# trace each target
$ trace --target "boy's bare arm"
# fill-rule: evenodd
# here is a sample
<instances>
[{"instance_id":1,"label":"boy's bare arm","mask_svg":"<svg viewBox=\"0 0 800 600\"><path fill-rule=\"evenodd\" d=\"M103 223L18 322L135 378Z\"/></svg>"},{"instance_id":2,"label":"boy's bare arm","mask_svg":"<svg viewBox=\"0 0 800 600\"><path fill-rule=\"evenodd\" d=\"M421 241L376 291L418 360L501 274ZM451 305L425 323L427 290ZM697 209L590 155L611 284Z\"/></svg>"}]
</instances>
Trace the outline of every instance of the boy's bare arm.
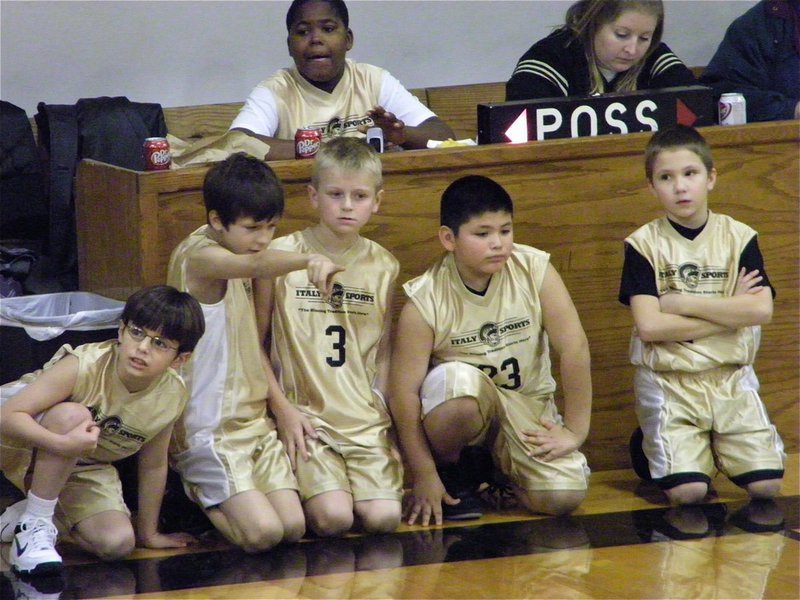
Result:
<instances>
[{"instance_id":1,"label":"boy's bare arm","mask_svg":"<svg viewBox=\"0 0 800 600\"><path fill-rule=\"evenodd\" d=\"M435 116L431 117L417 126L408 126L393 113L387 111L381 106L376 106L368 112L377 127L383 129L385 141L409 149L419 149L426 148L428 140L441 140L452 139L455 135L450 127L439 118Z\"/></svg>"},{"instance_id":2,"label":"boy's bare arm","mask_svg":"<svg viewBox=\"0 0 800 600\"><path fill-rule=\"evenodd\" d=\"M266 340L271 328L273 281L271 279L253 279L252 282L258 338L265 349L266 347Z\"/></svg>"},{"instance_id":3,"label":"boy's bare arm","mask_svg":"<svg viewBox=\"0 0 800 600\"><path fill-rule=\"evenodd\" d=\"M389 405L403 454L411 472L413 483L412 497L408 515L408 523L413 524L419 515L422 525L429 525L432 515L436 524L442 524L442 499L448 496L437 472L435 463L421 421L421 402L419 392L426 375L433 346L433 332L424 321L417 308L409 300L402 310L392 350L389 383Z\"/></svg>"},{"instance_id":4,"label":"boy's bare arm","mask_svg":"<svg viewBox=\"0 0 800 600\"><path fill-rule=\"evenodd\" d=\"M635 295L630 298L630 305L638 336L645 342L679 342L698 339L731 331L728 327L703 319L670 314L662 311L659 298L648 295Z\"/></svg>"},{"instance_id":5,"label":"boy's bare arm","mask_svg":"<svg viewBox=\"0 0 800 600\"><path fill-rule=\"evenodd\" d=\"M282 251L268 248L256 253L244 254L236 254L222 247L210 246L193 253L188 262L188 271L193 281L202 279L213 281L252 278L273 278L303 269L308 271L310 282L317 287L325 294L330 294L333 276L344 269L322 255Z\"/></svg>"},{"instance_id":6,"label":"boy's bare arm","mask_svg":"<svg viewBox=\"0 0 800 600\"><path fill-rule=\"evenodd\" d=\"M677 293L667 293L658 298L646 295L632 296L630 304L638 333L643 342L658 342L685 341L731 331L745 326L763 324L770 321L773 307L771 289L761 285L762 278L757 270L748 272L743 267L738 274L737 283L732 296L707 298Z\"/></svg>"},{"instance_id":7,"label":"boy's bare arm","mask_svg":"<svg viewBox=\"0 0 800 600\"><path fill-rule=\"evenodd\" d=\"M305 435L316 439L317 435L310 420L291 404L284 394L273 369L267 350L269 337L271 333L271 321L273 306L273 298L274 286L272 280L253 279L257 323L259 338L262 346L261 351L262 360L268 383L267 402L270 410L275 417L279 437L289 458L293 471L296 467L296 462L298 453L306 462L310 459L305 442Z\"/></svg>"},{"instance_id":8,"label":"boy's bare arm","mask_svg":"<svg viewBox=\"0 0 800 600\"><path fill-rule=\"evenodd\" d=\"M667 293L659 299L661 311L670 314L703 319L732 329L768 323L772 318L773 304L771 288L760 285L762 278L757 270L748 272L743 267L738 274L736 291L729 297L704 297L685 294Z\"/></svg>"},{"instance_id":9,"label":"boy's bare arm","mask_svg":"<svg viewBox=\"0 0 800 600\"><path fill-rule=\"evenodd\" d=\"M87 456L95 449L99 435L99 429L90 417L65 434L54 433L39 424L35 417L50 408L69 399L77 380L79 362L76 356L67 355L12 397L0 407L0 434L24 442L31 447L44 449L56 454L73 457Z\"/></svg>"},{"instance_id":10,"label":"boy's bare arm","mask_svg":"<svg viewBox=\"0 0 800 600\"><path fill-rule=\"evenodd\" d=\"M138 494L138 507L136 515L136 536L138 545L149 548L164 548L183 547L195 540L191 535L184 533L161 534L158 529L158 522L165 489L168 468L167 453L173 426L168 426L148 442L141 447L137 456Z\"/></svg>"},{"instance_id":11,"label":"boy's bare arm","mask_svg":"<svg viewBox=\"0 0 800 600\"><path fill-rule=\"evenodd\" d=\"M387 293L386 305L387 309L384 316L383 333L378 348L376 358L376 363L377 371L374 386L377 389L386 397L388 393L388 383L390 368L391 344L392 311L393 291L390 289Z\"/></svg>"},{"instance_id":12,"label":"boy's bare arm","mask_svg":"<svg viewBox=\"0 0 800 600\"><path fill-rule=\"evenodd\" d=\"M286 140L257 134L247 129L241 128L237 128L233 131L240 131L263 142L269 146L267 154L262 158L266 161L283 160L290 160L295 158L295 149L293 140Z\"/></svg>"},{"instance_id":13,"label":"boy's bare arm","mask_svg":"<svg viewBox=\"0 0 800 600\"><path fill-rule=\"evenodd\" d=\"M416 149L427 148L427 142L430 140L436 140L443 141L449 139L454 139L455 134L451 128L443 121L437 117L432 117L415 127L406 127L406 140L404 147L410 149Z\"/></svg>"},{"instance_id":14,"label":"boy's bare arm","mask_svg":"<svg viewBox=\"0 0 800 600\"><path fill-rule=\"evenodd\" d=\"M564 427L548 421L542 423L547 429L543 432L525 432L526 440L534 444L531 454L542 460L547 461L566 455L580 447L586 439L590 427L592 398L591 365L588 341L569 293L558 273L552 266L548 265L540 292L544 328L553 347L560 359L560 369L564 399Z\"/></svg>"}]
</instances>

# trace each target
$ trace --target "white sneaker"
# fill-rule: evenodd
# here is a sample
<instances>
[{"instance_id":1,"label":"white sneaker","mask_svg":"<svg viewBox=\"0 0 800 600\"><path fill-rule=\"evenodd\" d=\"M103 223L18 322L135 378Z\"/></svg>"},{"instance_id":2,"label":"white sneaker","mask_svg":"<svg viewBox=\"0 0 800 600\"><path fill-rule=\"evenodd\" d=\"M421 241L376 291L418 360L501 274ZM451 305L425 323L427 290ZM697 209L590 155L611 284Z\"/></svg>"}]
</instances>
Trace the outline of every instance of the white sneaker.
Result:
<instances>
[{"instance_id":1,"label":"white sneaker","mask_svg":"<svg viewBox=\"0 0 800 600\"><path fill-rule=\"evenodd\" d=\"M60 571L62 564L62 558L55 549L55 545L57 538L57 530L55 526L50 520L38 517L24 519L18 524L11 548L9 560L13 571L18 574L29 575L51 574Z\"/></svg>"},{"instance_id":2,"label":"white sneaker","mask_svg":"<svg viewBox=\"0 0 800 600\"><path fill-rule=\"evenodd\" d=\"M15 529L26 508L26 498L6 507L5 511L0 516L0 543L9 543L13 541Z\"/></svg>"}]
</instances>

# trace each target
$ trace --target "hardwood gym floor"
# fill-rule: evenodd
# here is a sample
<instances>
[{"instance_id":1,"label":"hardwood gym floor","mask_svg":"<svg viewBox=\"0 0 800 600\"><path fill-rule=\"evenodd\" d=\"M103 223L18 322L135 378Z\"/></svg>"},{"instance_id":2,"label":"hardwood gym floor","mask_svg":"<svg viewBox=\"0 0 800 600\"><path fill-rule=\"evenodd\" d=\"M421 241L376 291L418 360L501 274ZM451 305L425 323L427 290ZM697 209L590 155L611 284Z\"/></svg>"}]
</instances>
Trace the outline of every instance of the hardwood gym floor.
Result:
<instances>
[{"instance_id":1,"label":"hardwood gym floor","mask_svg":"<svg viewBox=\"0 0 800 600\"><path fill-rule=\"evenodd\" d=\"M789 456L782 496L773 503L749 504L745 494L721 476L715 480L716 496L709 504L684 510L669 509L655 487L637 481L631 470L594 472L587 499L575 515L568 518L533 517L517 510L491 511L480 520L447 524L442 528L401 527L396 533L382 536L351 536L341 540L309 540L256 555L247 555L223 543L207 541L186 551L138 550L127 560L109 564L100 563L67 542L59 546L67 564L62 581L30 583L8 573L8 544L0 548L0 598L209 598L232 599L290 598L800 598L800 487L798 475L800 458L795 454Z\"/></svg>"}]
</instances>

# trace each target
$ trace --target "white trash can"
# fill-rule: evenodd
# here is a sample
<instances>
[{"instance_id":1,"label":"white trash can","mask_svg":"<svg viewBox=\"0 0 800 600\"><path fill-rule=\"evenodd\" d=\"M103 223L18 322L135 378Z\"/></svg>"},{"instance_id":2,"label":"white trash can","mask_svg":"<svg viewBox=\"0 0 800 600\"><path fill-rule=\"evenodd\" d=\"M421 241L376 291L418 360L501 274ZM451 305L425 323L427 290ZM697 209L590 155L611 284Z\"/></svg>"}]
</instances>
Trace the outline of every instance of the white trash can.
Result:
<instances>
[{"instance_id":1,"label":"white trash can","mask_svg":"<svg viewBox=\"0 0 800 600\"><path fill-rule=\"evenodd\" d=\"M65 292L61 293L22 296L0 299L0 384L12 381L24 374L41 368L64 343L74 347L86 343L103 341L115 337L125 303L88 292Z\"/></svg>"}]
</instances>

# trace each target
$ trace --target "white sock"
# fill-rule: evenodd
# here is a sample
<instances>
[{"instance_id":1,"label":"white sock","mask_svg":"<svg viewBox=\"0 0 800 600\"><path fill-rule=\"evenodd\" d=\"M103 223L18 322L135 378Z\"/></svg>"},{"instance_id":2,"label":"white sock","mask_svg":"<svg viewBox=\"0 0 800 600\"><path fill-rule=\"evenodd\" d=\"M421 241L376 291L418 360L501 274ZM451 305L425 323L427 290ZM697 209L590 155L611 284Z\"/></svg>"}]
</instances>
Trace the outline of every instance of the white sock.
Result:
<instances>
[{"instance_id":1,"label":"white sock","mask_svg":"<svg viewBox=\"0 0 800 600\"><path fill-rule=\"evenodd\" d=\"M27 501L25 511L20 520L24 521L31 518L44 518L52 521L55 509L57 503L57 499L48 500L40 498L29 491L27 497Z\"/></svg>"}]
</instances>

